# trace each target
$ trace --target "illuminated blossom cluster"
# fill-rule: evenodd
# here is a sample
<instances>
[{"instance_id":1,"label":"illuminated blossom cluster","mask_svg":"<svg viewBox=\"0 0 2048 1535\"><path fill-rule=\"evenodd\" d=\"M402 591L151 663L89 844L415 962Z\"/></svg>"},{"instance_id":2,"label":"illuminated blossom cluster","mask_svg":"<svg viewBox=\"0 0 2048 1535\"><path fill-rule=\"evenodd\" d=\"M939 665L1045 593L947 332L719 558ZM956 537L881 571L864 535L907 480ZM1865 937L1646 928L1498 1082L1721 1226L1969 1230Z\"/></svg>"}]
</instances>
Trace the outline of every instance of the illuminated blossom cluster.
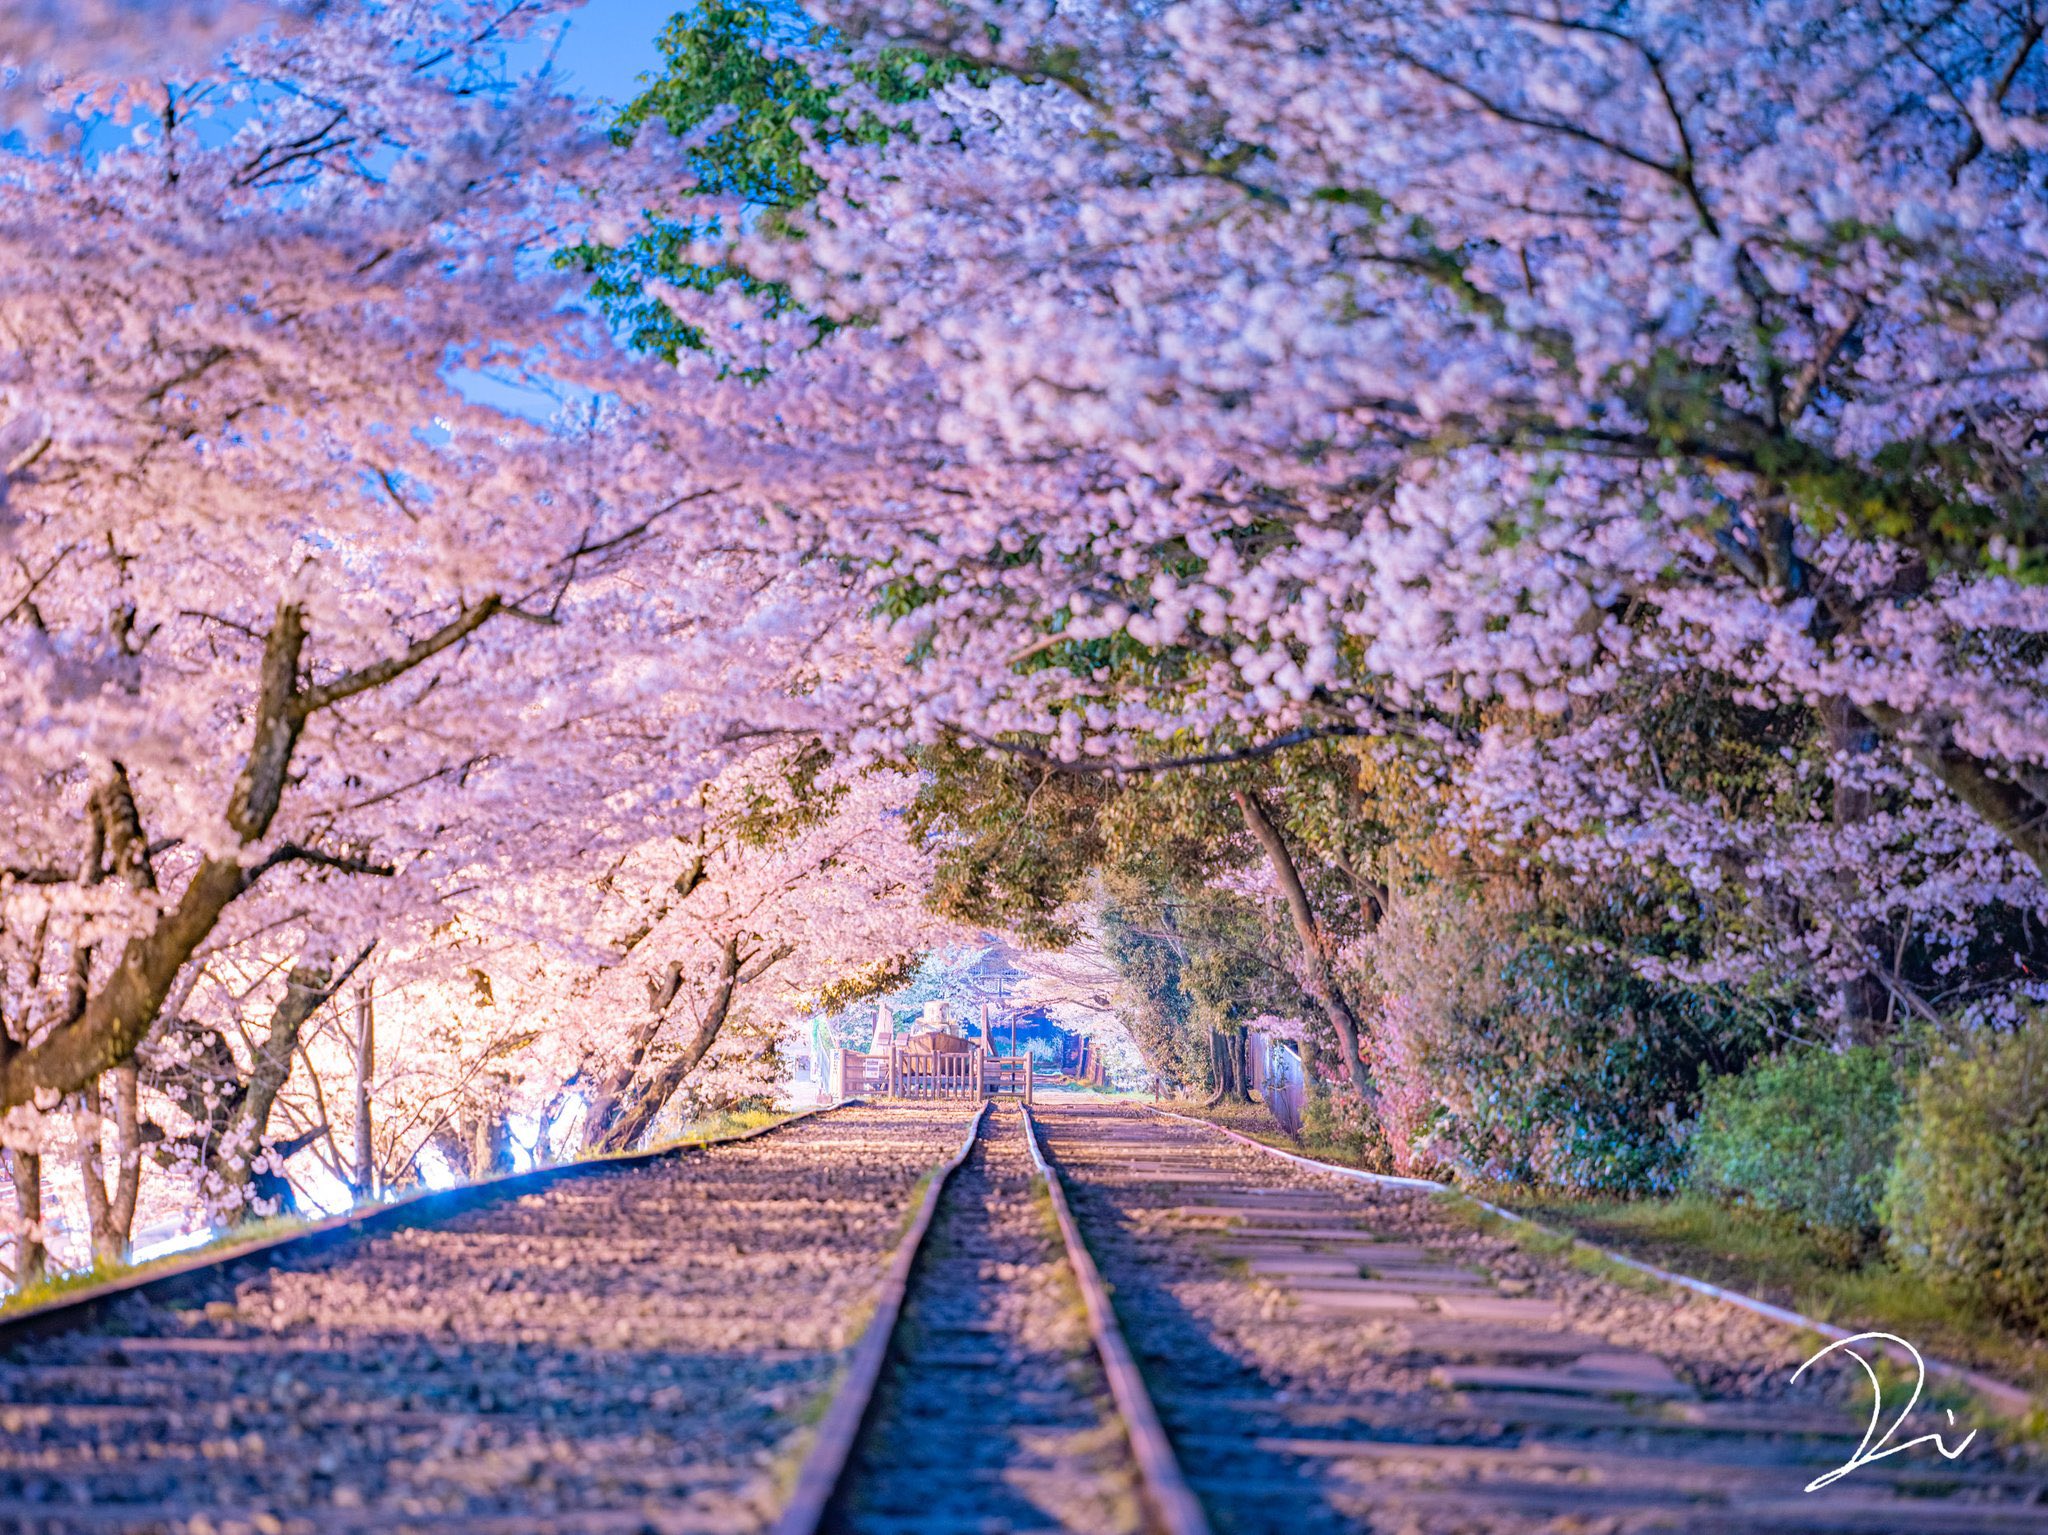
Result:
<instances>
[{"instance_id":1,"label":"illuminated blossom cluster","mask_svg":"<svg viewBox=\"0 0 2048 1535\"><path fill-rule=\"evenodd\" d=\"M274 1038L330 1066L279 1090L284 1115L346 1128L350 1111L298 1097L343 1068L340 980L359 957L407 1044L387 1086L392 1173L430 1141L471 1163L518 1117L605 1145L647 1128L671 1077L714 1099L773 1080L769 1027L834 978L923 945L922 858L899 834L903 779L872 767L939 740L1109 772L1347 736L1403 745L1458 836L1584 880L1652 883L1714 942L1659 964L1676 979L1906 985L1883 944L1925 946L1956 994L1899 991L1897 1010L2010 1006L1962 974L1991 916L2040 913L2048 864L2048 526L2039 515L2048 371L2048 68L2039 21L1988 0L1495 5L1482 0L828 1L817 10L856 51L899 42L973 65L916 102L882 105L846 70L840 100L891 131L815 135L818 196L772 221L695 190L692 138L648 127L625 147L506 54L553 0L149 6L167 24L134 50L125 0L11 7L0 25L1 110L128 114L118 135L0 156L0 1096L16 1157L86 1155L51 1126L116 1121L134 1070L182 1176L234 1185L276 1156L177 1093L220 1038ZM587 241L616 246L655 217L759 282L647 287L705 341L673 367L622 349L552 258ZM1782 746L1739 796L1660 756L1653 722L1708 703ZM223 1044L241 1081L261 1079L256 1047Z\"/></svg>"},{"instance_id":2,"label":"illuminated blossom cluster","mask_svg":"<svg viewBox=\"0 0 2048 1535\"><path fill-rule=\"evenodd\" d=\"M1702 902L1738 882L1761 908L1786 891L1811 904L1787 930L1741 934L1701 972L1794 964L1825 979L1869 967L1862 933L1885 922L1958 949L1987 906L2040 907L2048 844L2041 439L2048 412L2048 74L2038 23L1993 4L1506 7L1439 0L1192 0L1151 8L902 2L825 7L848 36L988 65L904 107L845 90L902 131L822 139L811 159L825 190L794 217L802 238L748 227L692 251L782 283L798 303L770 314L737 289L655 291L714 341L711 358L685 358L688 392L756 496L868 564L879 623L913 667L861 701L874 749L950 736L1096 768L1334 733L1412 742L1452 791L1468 828L1582 868L1677 874ZM1826 745L1785 766L1820 813L1769 814L1665 781L1618 705L1663 689L1827 720ZM735 364L767 374L744 387L703 387Z\"/></svg>"},{"instance_id":3,"label":"illuminated blossom cluster","mask_svg":"<svg viewBox=\"0 0 2048 1535\"><path fill-rule=\"evenodd\" d=\"M692 434L646 415L656 372L616 347L550 263L650 178L678 186L687 146L665 140L622 155L582 106L507 71L507 44L553 6L458 0L329 7L306 26L263 27L228 44L218 64L132 88L152 96L121 143L0 158L0 1099L19 1190L39 1153L69 1162L107 1082L142 1098L116 1159L229 1211L249 1204L290 1124L333 1130L316 1155L346 1154L346 1104L307 1106L276 1082L343 1038L350 965L383 996L469 984L464 937L538 945L592 968L608 961L592 937L604 873L657 836L695 834L700 787L816 720L795 684L834 676L810 654L843 610L843 591L718 496L729 480ZM393 1177L409 1175L398 1124L433 1131L425 1106L493 1050L495 1012L420 1050L418 1067L386 1049ZM185 40L210 51L226 33L199 29Z\"/></svg>"}]
</instances>

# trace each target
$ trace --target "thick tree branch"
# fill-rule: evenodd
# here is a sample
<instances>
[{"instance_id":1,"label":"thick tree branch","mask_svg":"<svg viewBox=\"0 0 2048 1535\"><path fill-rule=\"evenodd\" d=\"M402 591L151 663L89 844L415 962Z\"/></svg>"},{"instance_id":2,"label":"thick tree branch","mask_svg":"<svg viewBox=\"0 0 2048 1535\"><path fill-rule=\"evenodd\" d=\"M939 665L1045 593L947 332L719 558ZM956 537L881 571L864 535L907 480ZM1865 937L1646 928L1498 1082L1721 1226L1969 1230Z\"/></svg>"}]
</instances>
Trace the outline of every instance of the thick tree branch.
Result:
<instances>
[{"instance_id":1,"label":"thick tree branch","mask_svg":"<svg viewBox=\"0 0 2048 1535\"><path fill-rule=\"evenodd\" d=\"M466 638L505 607L502 597L493 595L469 606L433 633L407 647L401 655L373 663L326 684L299 690L291 706L298 722L326 707L389 683Z\"/></svg>"},{"instance_id":2,"label":"thick tree branch","mask_svg":"<svg viewBox=\"0 0 2048 1535\"><path fill-rule=\"evenodd\" d=\"M368 858L330 853L287 841L278 845L264 858L250 868L248 877L251 884L263 873L284 863L299 862L347 873L389 878L396 876L395 866Z\"/></svg>"},{"instance_id":3,"label":"thick tree branch","mask_svg":"<svg viewBox=\"0 0 2048 1535\"><path fill-rule=\"evenodd\" d=\"M717 977L701 1022L687 1045L633 1093L631 1103L607 1131L600 1145L604 1150L624 1150L634 1145L646 1134L658 1114L715 1043L729 1015L734 996L744 979L738 937L729 937L721 947Z\"/></svg>"}]
</instances>

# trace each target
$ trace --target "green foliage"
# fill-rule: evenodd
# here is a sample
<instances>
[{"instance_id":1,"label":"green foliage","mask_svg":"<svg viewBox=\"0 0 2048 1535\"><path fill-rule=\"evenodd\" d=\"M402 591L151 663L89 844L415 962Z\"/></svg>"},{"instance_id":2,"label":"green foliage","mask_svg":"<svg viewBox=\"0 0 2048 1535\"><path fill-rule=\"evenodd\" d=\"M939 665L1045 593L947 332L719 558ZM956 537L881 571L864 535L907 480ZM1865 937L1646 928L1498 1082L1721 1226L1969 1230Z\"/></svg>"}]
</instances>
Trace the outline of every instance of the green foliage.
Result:
<instances>
[{"instance_id":1,"label":"green foliage","mask_svg":"<svg viewBox=\"0 0 2048 1535\"><path fill-rule=\"evenodd\" d=\"M1897 1073L1887 1054L1874 1048L1860 1047L1839 1053L1818 1049L1797 1050L1754 1065L1741 1074L1708 1081L1691 1147L1690 1176L1698 1189L1794 1217L1811 1225L1855 1233L1873 1233L1897 1136L1901 1094Z\"/></svg>"},{"instance_id":2,"label":"green foliage","mask_svg":"<svg viewBox=\"0 0 2048 1535\"><path fill-rule=\"evenodd\" d=\"M1714 990L1665 986L1642 977L1618 943L1612 911L1573 911L1513 889L1489 897L1438 887L1400 902L1369 946L1378 985L1401 1000L1377 1026L1397 1032L1393 1053L1403 1064L1391 1085L1397 1097L1422 1100L1421 1149L1478 1182L1526 1184L1585 1193L1666 1191L1678 1186L1684 1166L1684 1129L1706 1074L1738 1070L1762 1042L1762 1020L1743 1000ZM1610 899L1624 909L1631 897L1617 890Z\"/></svg>"},{"instance_id":3,"label":"green foliage","mask_svg":"<svg viewBox=\"0 0 2048 1535\"><path fill-rule=\"evenodd\" d=\"M1105 781L952 746L936 746L921 753L922 785L907 819L911 832L933 847L939 859L928 901L934 911L965 924L1007 928L1030 942L1054 947L1071 941L1075 933L1065 912L1105 853L1098 816L1114 791Z\"/></svg>"},{"instance_id":4,"label":"green foliage","mask_svg":"<svg viewBox=\"0 0 2048 1535\"><path fill-rule=\"evenodd\" d=\"M1555 1185L1579 1190L1670 1189L1678 1182L1682 1151L1679 1126L1705 1071L1751 1041L1743 1020L1731 1019L1711 993L1655 986L1612 959L1539 940L1510 957L1502 973L1514 1002L1509 1012L1472 1038L1478 1050L1464 1058L1469 1080L1484 1087L1486 1125L1531 1148L1530 1172ZM1494 1059L1484 1053L1488 1033L1503 1047Z\"/></svg>"},{"instance_id":5,"label":"green foliage","mask_svg":"<svg viewBox=\"0 0 2048 1535\"><path fill-rule=\"evenodd\" d=\"M856 62L846 58L836 33L811 23L799 11L742 0L705 0L693 10L675 16L657 41L665 66L621 112L612 133L623 144L653 120L679 136L721 118L691 156L702 193L739 200L762 231L793 234L787 215L814 199L820 184L803 159L810 146L844 142L879 143L904 130L904 124L867 112L847 114L837 106L835 88L819 83L804 59L836 55L854 79L884 105L908 104L968 71L963 65L898 47ZM592 278L592 295L635 347L674 360L681 350L707 350L707 338L645 293L644 282L656 276L684 289L707 292L729 281L767 299L778 314L792 303L786 286L760 282L736 266L692 264L684 255L694 239L719 233L716 227L669 220L651 210L645 228L622 246L583 245L561 253L558 264L577 267Z\"/></svg>"},{"instance_id":6,"label":"green foliage","mask_svg":"<svg viewBox=\"0 0 2048 1535\"><path fill-rule=\"evenodd\" d=\"M1847 1255L1834 1233L1764 1209L1730 1205L1694 1189L1666 1198L1571 1197L1522 1189L1493 1189L1486 1197L1588 1242L1769 1301L1854 1331L1885 1330L1913 1340L1925 1353L1993 1371L2038 1393L2048 1389L2048 1344L2008 1327L1988 1311L1894 1266L1882 1251L1862 1247Z\"/></svg>"},{"instance_id":7,"label":"green foliage","mask_svg":"<svg viewBox=\"0 0 2048 1535\"><path fill-rule=\"evenodd\" d=\"M830 818L849 789L843 782L828 785L820 782L832 762L831 752L822 742L810 740L782 759L776 782L751 781L735 803L719 806L721 822L743 846L765 848L781 844Z\"/></svg>"},{"instance_id":8,"label":"green foliage","mask_svg":"<svg viewBox=\"0 0 2048 1535\"><path fill-rule=\"evenodd\" d=\"M1901 1266L2036 1333L2048 1330L2048 1020L2038 1013L2012 1034L1984 1036L1972 1048L1931 1066L1918 1078L1883 1204L1891 1251Z\"/></svg>"},{"instance_id":9,"label":"green foliage","mask_svg":"<svg viewBox=\"0 0 2048 1535\"><path fill-rule=\"evenodd\" d=\"M833 1013L886 996L907 986L917 974L927 957L920 951L910 951L876 960L849 975L838 978L821 989L815 1000L815 1011Z\"/></svg>"},{"instance_id":10,"label":"green foliage","mask_svg":"<svg viewBox=\"0 0 2048 1535\"><path fill-rule=\"evenodd\" d=\"M1118 969L1133 1004L1125 1019L1142 1058L1174 1087L1209 1089L1209 1065L1206 1036L1197 1033L1190 1020L1191 1004L1182 985L1180 960L1174 945L1165 935L1145 929L1134 915L1110 903L1097 920L1106 953Z\"/></svg>"}]
</instances>

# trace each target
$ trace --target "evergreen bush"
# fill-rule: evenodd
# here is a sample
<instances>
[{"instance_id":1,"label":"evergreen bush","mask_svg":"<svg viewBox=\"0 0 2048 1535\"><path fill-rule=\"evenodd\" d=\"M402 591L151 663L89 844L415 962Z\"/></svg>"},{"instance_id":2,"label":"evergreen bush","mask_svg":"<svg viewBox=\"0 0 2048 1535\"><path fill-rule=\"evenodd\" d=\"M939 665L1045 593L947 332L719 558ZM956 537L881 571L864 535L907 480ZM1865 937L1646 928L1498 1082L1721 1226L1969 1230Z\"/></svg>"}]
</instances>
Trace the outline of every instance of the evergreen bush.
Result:
<instances>
[{"instance_id":1,"label":"evergreen bush","mask_svg":"<svg viewBox=\"0 0 2048 1535\"><path fill-rule=\"evenodd\" d=\"M1796 1050L1755 1064L1740 1074L1710 1079L1703 1089L1700 1115L1692 1136L1689 1162L1692 1185L1707 1192L1795 1217L1808 1225L1874 1237L1898 1130L1902 1095L1897 1072L1886 1054L1868 1046L1838 1052L1815 1048Z\"/></svg>"},{"instance_id":2,"label":"evergreen bush","mask_svg":"<svg viewBox=\"0 0 2048 1535\"><path fill-rule=\"evenodd\" d=\"M2037 1332L2048 1330L2048 1023L2038 1014L2014 1033L1983 1036L1971 1049L1931 1065L1921 1076L1905 1116L1899 1152L1890 1177L1884 1208L1892 1254L1903 1267L1986 1306L2012 1322Z\"/></svg>"}]
</instances>

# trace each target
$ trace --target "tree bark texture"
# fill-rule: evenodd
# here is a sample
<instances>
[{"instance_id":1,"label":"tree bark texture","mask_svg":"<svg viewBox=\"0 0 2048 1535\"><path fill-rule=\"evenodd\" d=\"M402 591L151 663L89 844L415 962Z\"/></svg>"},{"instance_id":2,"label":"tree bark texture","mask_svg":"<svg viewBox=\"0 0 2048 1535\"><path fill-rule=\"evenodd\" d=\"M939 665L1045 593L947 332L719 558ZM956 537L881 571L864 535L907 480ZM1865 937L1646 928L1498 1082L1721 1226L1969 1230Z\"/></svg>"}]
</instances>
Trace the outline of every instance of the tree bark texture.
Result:
<instances>
[{"instance_id":1,"label":"tree bark texture","mask_svg":"<svg viewBox=\"0 0 2048 1535\"><path fill-rule=\"evenodd\" d=\"M139 1104L139 1068L132 1061L116 1067L85 1088L82 1095L87 1111L105 1118L110 1097L114 1130L115 1175L111 1188L106 1180L102 1131L96 1127L80 1144L80 1170L95 1263L106 1267L127 1261L140 1180L141 1146Z\"/></svg>"},{"instance_id":2,"label":"tree bark texture","mask_svg":"<svg viewBox=\"0 0 2048 1535\"><path fill-rule=\"evenodd\" d=\"M376 1194L371 1093L374 1070L374 1002L371 987L366 982L356 989L354 1013L354 1123L352 1181L354 1195L360 1202Z\"/></svg>"},{"instance_id":3,"label":"tree bark texture","mask_svg":"<svg viewBox=\"0 0 2048 1535\"><path fill-rule=\"evenodd\" d=\"M43 1212L42 1159L39 1153L15 1149L8 1153L19 1224L14 1267L15 1287L19 1290L42 1282L47 1276L47 1249L42 1237L41 1225Z\"/></svg>"},{"instance_id":4,"label":"tree bark texture","mask_svg":"<svg viewBox=\"0 0 2048 1535\"><path fill-rule=\"evenodd\" d=\"M67 1095L130 1058L155 1022L178 973L260 871L238 852L203 857L182 892L148 929L129 939L113 969L86 1001L79 1014L32 1047L13 1052L0 1068L0 1111L33 1100L39 1090ZM465 638L504 607L494 596L466 607L456 617L403 652L318 686L301 688L300 675L307 637L303 611L294 603L280 603L266 638L255 705L252 740L226 806L226 819L243 851L265 838L280 808L294 752L309 716L321 709L389 682ZM113 849L116 869L147 872L146 847L124 772L120 778L122 815L110 816L103 805L93 819L102 836L111 826L127 843Z\"/></svg>"}]
</instances>

